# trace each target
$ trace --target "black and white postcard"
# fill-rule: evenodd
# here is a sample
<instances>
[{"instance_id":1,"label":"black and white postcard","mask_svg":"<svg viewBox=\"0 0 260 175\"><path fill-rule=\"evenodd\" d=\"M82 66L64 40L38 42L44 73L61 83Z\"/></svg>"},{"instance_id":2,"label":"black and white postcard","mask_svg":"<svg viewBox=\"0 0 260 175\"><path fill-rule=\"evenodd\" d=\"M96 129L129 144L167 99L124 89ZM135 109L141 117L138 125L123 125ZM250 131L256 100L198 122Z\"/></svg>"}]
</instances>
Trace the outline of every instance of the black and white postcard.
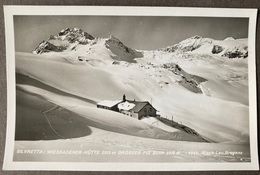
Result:
<instances>
[{"instance_id":1,"label":"black and white postcard","mask_svg":"<svg viewBox=\"0 0 260 175\"><path fill-rule=\"evenodd\" d=\"M174 171L211 170L258 170L256 97L255 48L256 9L235 9L154 7L52 6L5 6L6 48L8 102L7 135L4 165L4 170L63 170L92 171Z\"/></svg>"}]
</instances>

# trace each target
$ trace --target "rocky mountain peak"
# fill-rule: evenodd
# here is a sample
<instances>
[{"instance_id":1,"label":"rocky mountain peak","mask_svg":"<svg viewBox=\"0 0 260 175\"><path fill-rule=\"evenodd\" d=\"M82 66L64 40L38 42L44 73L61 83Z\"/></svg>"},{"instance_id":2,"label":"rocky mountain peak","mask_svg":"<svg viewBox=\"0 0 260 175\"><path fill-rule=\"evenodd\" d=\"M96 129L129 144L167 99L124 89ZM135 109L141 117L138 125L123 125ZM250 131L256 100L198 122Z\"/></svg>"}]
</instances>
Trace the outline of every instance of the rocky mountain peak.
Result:
<instances>
[{"instance_id":1,"label":"rocky mountain peak","mask_svg":"<svg viewBox=\"0 0 260 175\"><path fill-rule=\"evenodd\" d=\"M58 39L64 40L68 40L71 43L75 43L73 42L77 41L82 44L86 44L86 40L88 39L89 40L93 40L94 38L94 37L81 29L77 28L67 28L62 30L61 30L57 36L55 37Z\"/></svg>"},{"instance_id":2,"label":"rocky mountain peak","mask_svg":"<svg viewBox=\"0 0 260 175\"><path fill-rule=\"evenodd\" d=\"M108 41L112 41L118 43L122 43L119 39L112 35L110 35L110 38L109 36Z\"/></svg>"},{"instance_id":3,"label":"rocky mountain peak","mask_svg":"<svg viewBox=\"0 0 260 175\"><path fill-rule=\"evenodd\" d=\"M94 37L81 29L77 28L66 28L62 30L56 35L50 35L50 36L47 40L40 43L33 52L33 53L40 54L51 51L58 52L65 50L72 44L84 44L82 45L88 44L92 39L93 41Z\"/></svg>"},{"instance_id":4,"label":"rocky mountain peak","mask_svg":"<svg viewBox=\"0 0 260 175\"><path fill-rule=\"evenodd\" d=\"M123 50L124 52L129 53L133 55L135 54L134 50L126 46L117 38L112 35L111 34L110 38L107 39L106 42L105 46L108 48L113 50L114 47L117 47Z\"/></svg>"},{"instance_id":5,"label":"rocky mountain peak","mask_svg":"<svg viewBox=\"0 0 260 175\"><path fill-rule=\"evenodd\" d=\"M197 35L194 36L189 39L202 39L202 37Z\"/></svg>"}]
</instances>

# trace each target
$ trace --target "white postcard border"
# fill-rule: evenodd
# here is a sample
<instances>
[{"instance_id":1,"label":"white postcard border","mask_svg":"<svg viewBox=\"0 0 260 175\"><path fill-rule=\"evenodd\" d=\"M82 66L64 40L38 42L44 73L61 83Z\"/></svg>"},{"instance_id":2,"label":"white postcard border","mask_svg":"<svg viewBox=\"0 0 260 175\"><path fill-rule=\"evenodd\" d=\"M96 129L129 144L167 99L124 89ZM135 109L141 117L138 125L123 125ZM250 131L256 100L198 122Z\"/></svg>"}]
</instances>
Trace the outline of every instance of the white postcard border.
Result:
<instances>
[{"instance_id":1,"label":"white postcard border","mask_svg":"<svg viewBox=\"0 0 260 175\"><path fill-rule=\"evenodd\" d=\"M14 162L13 159L15 128L15 113L16 105L15 101L16 97L15 84L15 59L14 32L13 15L90 15L103 16L107 15L124 16L178 16L215 17L244 17L249 18L249 55L255 55L256 19L257 9L251 9L201 8L158 7L127 7L95 6L13 6L4 6L6 45L6 58L7 80L7 120L6 143L3 170L66 170L71 171L75 170L80 171L181 171L204 170L258 170L257 133L257 117L256 84L256 73L255 58L248 61L249 71L249 103L250 119L249 123L250 135L250 145L251 163L93 163L71 162Z\"/></svg>"}]
</instances>

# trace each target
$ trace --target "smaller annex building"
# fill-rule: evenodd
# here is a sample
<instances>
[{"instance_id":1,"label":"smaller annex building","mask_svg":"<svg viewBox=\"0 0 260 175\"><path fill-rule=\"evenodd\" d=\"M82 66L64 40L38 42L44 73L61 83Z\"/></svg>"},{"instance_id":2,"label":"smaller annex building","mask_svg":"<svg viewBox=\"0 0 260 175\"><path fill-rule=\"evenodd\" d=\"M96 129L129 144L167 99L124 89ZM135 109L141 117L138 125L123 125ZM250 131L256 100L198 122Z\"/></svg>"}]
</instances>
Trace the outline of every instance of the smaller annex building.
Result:
<instances>
[{"instance_id":1,"label":"smaller annex building","mask_svg":"<svg viewBox=\"0 0 260 175\"><path fill-rule=\"evenodd\" d=\"M119 112L119 108L116 106L122 101L115 101L105 100L103 101L102 101L98 103L97 104L97 108L107 109L110 110L114 111Z\"/></svg>"},{"instance_id":2,"label":"smaller annex building","mask_svg":"<svg viewBox=\"0 0 260 175\"><path fill-rule=\"evenodd\" d=\"M97 102L97 107L100 108L114 111L122 113L129 116L137 119L141 119L142 117L147 116L156 117L156 112L157 110L147 101L141 101L131 100L127 100L125 95L124 95L122 100L120 101L113 101L105 100L98 103Z\"/></svg>"}]
</instances>

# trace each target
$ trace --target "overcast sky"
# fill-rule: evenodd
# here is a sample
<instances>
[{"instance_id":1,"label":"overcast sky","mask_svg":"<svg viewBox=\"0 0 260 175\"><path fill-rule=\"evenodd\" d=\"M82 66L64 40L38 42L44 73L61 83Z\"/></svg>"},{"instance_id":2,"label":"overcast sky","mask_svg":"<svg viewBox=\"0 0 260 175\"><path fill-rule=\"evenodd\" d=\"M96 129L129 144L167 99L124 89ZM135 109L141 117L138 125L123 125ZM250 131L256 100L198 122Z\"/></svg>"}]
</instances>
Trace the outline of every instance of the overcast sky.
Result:
<instances>
[{"instance_id":1,"label":"overcast sky","mask_svg":"<svg viewBox=\"0 0 260 175\"><path fill-rule=\"evenodd\" d=\"M177 43L192 36L197 35L204 37L208 37L221 40L230 36L236 38L248 38L248 18L221 18L189 17L137 17L115 16L37 16L15 16L14 19L15 43L16 51L30 52L36 48L40 42L47 39L51 35L56 35L63 29L69 27L75 27L80 28L95 37L99 37L106 38L113 35L122 41L127 46L137 49L147 50L156 49L172 45Z\"/></svg>"}]
</instances>

